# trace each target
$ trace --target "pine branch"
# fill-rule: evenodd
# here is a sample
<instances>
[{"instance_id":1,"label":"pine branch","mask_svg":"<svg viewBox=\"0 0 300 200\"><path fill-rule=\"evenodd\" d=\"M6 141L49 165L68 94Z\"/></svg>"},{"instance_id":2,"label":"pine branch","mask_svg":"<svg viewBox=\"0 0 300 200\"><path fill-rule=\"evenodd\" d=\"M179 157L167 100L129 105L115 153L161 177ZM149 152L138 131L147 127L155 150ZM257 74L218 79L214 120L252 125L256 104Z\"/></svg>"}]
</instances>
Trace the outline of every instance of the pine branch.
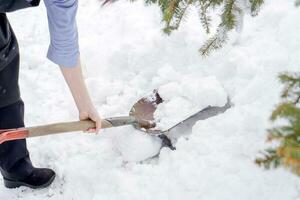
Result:
<instances>
[{"instance_id":1,"label":"pine branch","mask_svg":"<svg viewBox=\"0 0 300 200\"><path fill-rule=\"evenodd\" d=\"M279 160L278 165L281 165L289 169L294 173L300 176L300 108L298 104L300 97L300 74L292 73L283 73L279 75L280 81L285 85L284 89L281 95L282 101L276 108L273 112L271 116L272 121L280 119L284 119L288 125L273 128L268 130L268 141L278 140L280 143L277 148L272 149L272 151L265 151L268 152L264 154L264 158L260 158L256 160L256 163L261 166L262 164L265 168L269 169L271 164L273 164Z\"/></svg>"},{"instance_id":2,"label":"pine branch","mask_svg":"<svg viewBox=\"0 0 300 200\"><path fill-rule=\"evenodd\" d=\"M285 138L293 137L294 135L294 131L293 127L289 126L284 126L280 127L276 127L268 130L268 132L267 141L270 142L274 140L279 140Z\"/></svg>"},{"instance_id":3,"label":"pine branch","mask_svg":"<svg viewBox=\"0 0 300 200\"><path fill-rule=\"evenodd\" d=\"M300 108L296 108L298 107L293 103L282 103L277 106L277 107L273 112L272 111L271 120L274 121L279 118L287 118L291 120L293 119L297 120L299 119L300 121Z\"/></svg>"},{"instance_id":4,"label":"pine branch","mask_svg":"<svg viewBox=\"0 0 300 200\"><path fill-rule=\"evenodd\" d=\"M189 1L184 0L184 1L179 2L178 6L174 11L174 13L172 17L171 21L169 21L164 29L164 33L165 31L168 35L169 34L174 30L177 30L181 24L184 18L187 14L187 11L189 7L192 3L194 1L190 0L187 0Z\"/></svg>"},{"instance_id":5,"label":"pine branch","mask_svg":"<svg viewBox=\"0 0 300 200\"><path fill-rule=\"evenodd\" d=\"M210 32L210 26L211 20L210 16L208 16L207 11L210 6L211 5L213 1L206 2L200 1L200 5L198 5L199 12L198 12L202 25L208 35Z\"/></svg>"},{"instance_id":6,"label":"pine branch","mask_svg":"<svg viewBox=\"0 0 300 200\"><path fill-rule=\"evenodd\" d=\"M175 14L177 7L178 9L179 0L170 0L169 4L168 4L166 9L165 10L163 14L163 19L166 23L166 27L170 27L170 25L171 21Z\"/></svg>"},{"instance_id":7,"label":"pine branch","mask_svg":"<svg viewBox=\"0 0 300 200\"><path fill-rule=\"evenodd\" d=\"M285 88L282 93L281 96L281 97L294 103L295 104L299 103L300 95L300 73L288 73L286 72L279 75L279 78L282 83L285 84Z\"/></svg>"},{"instance_id":8,"label":"pine branch","mask_svg":"<svg viewBox=\"0 0 300 200\"><path fill-rule=\"evenodd\" d=\"M176 29L178 29L180 25L184 18L187 14L188 9L193 2L192 0L187 0L189 1L183 1L184 3L183 2L181 6L182 8L178 11L180 12L176 13L176 19L177 17L175 25Z\"/></svg>"},{"instance_id":9,"label":"pine branch","mask_svg":"<svg viewBox=\"0 0 300 200\"><path fill-rule=\"evenodd\" d=\"M272 149L268 149L264 151L266 152L262 152L263 158L257 158L255 161L256 164L260 166L262 166L267 169L276 168L278 168L280 165L282 161L282 158L278 155L276 150Z\"/></svg>"},{"instance_id":10,"label":"pine branch","mask_svg":"<svg viewBox=\"0 0 300 200\"><path fill-rule=\"evenodd\" d=\"M221 13L221 18L222 20L219 26L224 27L227 31L231 30L237 26L237 16L235 15L239 15L243 13L242 12L241 8L238 7L236 3L236 0L226 0L224 9L222 15Z\"/></svg>"},{"instance_id":11,"label":"pine branch","mask_svg":"<svg viewBox=\"0 0 300 200\"><path fill-rule=\"evenodd\" d=\"M205 57L206 56L208 56L213 50L217 50L217 49L221 48L228 38L227 33L227 31L222 28L219 28L216 34L208 40L206 42L199 50L200 54Z\"/></svg>"},{"instance_id":12,"label":"pine branch","mask_svg":"<svg viewBox=\"0 0 300 200\"><path fill-rule=\"evenodd\" d=\"M256 16L258 14L259 10L259 9L264 2L264 0L250 0L251 6L251 14L252 16Z\"/></svg>"}]
</instances>

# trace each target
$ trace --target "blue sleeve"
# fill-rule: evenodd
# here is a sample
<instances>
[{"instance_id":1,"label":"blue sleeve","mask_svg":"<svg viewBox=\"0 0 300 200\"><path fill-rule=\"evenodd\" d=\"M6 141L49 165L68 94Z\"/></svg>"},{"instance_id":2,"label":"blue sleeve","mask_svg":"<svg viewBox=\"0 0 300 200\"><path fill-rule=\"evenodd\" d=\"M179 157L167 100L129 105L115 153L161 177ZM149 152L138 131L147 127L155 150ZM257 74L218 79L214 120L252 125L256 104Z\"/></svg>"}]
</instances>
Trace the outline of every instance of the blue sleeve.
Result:
<instances>
[{"instance_id":1,"label":"blue sleeve","mask_svg":"<svg viewBox=\"0 0 300 200\"><path fill-rule=\"evenodd\" d=\"M78 4L78 0L44 0L47 11L48 22L50 35L50 43L48 51L47 56L51 61L62 67L75 67L77 63L79 55L78 33L76 21L76 16Z\"/></svg>"}]
</instances>

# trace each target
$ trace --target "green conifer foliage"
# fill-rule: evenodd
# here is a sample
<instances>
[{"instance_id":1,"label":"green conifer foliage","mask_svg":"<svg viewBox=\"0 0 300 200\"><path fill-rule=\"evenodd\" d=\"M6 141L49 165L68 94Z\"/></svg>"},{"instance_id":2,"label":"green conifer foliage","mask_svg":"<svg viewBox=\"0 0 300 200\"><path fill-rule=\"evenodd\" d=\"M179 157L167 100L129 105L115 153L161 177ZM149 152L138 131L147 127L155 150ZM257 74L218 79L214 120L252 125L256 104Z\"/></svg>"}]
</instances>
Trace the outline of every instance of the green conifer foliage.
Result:
<instances>
[{"instance_id":1,"label":"green conifer foliage","mask_svg":"<svg viewBox=\"0 0 300 200\"><path fill-rule=\"evenodd\" d=\"M299 176L300 174L300 73L284 73L279 76L280 81L284 84L284 89L281 95L282 101L276 108L273 112L271 116L272 121L280 120L284 120L284 125L279 126L269 129L268 134L268 142L276 141L280 144L276 147L267 149L263 153L263 157L256 159L256 163L261 166L263 166L268 169L283 166L290 169Z\"/></svg>"},{"instance_id":2,"label":"green conifer foliage","mask_svg":"<svg viewBox=\"0 0 300 200\"><path fill-rule=\"evenodd\" d=\"M192 7L196 8L199 14L199 19L201 23L207 34L211 34L211 20L210 14L215 11L215 12L219 12L220 19L221 19L216 31L202 46L199 50L201 55L205 56L214 50L222 47L227 40L228 36L228 32L235 28L239 27L239 20L242 20L244 13L249 13L253 16L256 16L261 6L264 2L264 0L145 0L145 4L156 4L160 7L162 14L162 20L165 24L163 31L167 34L171 34L173 31L178 29L182 23L187 17L189 12ZM105 4L116 0L105 0Z\"/></svg>"}]
</instances>

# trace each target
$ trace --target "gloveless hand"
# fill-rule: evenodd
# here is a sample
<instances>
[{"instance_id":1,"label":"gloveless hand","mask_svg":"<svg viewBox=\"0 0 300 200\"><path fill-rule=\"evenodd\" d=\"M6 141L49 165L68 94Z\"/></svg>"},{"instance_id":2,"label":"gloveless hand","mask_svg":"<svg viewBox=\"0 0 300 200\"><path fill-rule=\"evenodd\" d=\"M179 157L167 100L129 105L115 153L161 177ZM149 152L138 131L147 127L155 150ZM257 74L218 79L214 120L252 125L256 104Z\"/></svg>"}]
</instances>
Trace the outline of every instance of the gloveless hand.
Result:
<instances>
[{"instance_id":1,"label":"gloveless hand","mask_svg":"<svg viewBox=\"0 0 300 200\"><path fill-rule=\"evenodd\" d=\"M95 106L90 106L90 107L79 111L79 116L80 120L85 120L89 119L95 122L95 128L90 128L92 129L87 130L87 132L96 132L94 133L98 134L101 128L101 118L98 112L94 107Z\"/></svg>"}]
</instances>

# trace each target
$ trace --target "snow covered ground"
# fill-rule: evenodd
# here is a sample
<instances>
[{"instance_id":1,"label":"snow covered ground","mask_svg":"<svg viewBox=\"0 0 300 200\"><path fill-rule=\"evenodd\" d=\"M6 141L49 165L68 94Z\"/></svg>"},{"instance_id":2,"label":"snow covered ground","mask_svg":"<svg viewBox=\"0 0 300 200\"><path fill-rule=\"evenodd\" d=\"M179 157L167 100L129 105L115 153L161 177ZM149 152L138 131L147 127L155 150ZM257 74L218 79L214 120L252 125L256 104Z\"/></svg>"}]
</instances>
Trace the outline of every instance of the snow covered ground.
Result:
<instances>
[{"instance_id":1,"label":"snow covered ground","mask_svg":"<svg viewBox=\"0 0 300 200\"><path fill-rule=\"evenodd\" d=\"M180 88L190 84L180 80L193 81L204 80L208 77L214 77L230 96L235 106L223 114L196 124L190 136L180 138L176 145L178 150L174 152L167 149L162 150L160 157L141 163L137 161L156 153L160 145L158 140L142 134L131 127L116 128L102 131L100 136L76 133L32 139L27 140L33 162L38 166L55 168L58 176L50 188L36 191L23 188L12 190L5 189L0 180L0 199L11 199L34 200L43 199L60 200L64 199L111 200L163 200L168 199L177 200L294 200L300 198L300 182L298 178L283 169L267 171L257 167L253 162L259 151L265 148L265 131L270 125L268 118L278 100L281 87L276 78L277 72L300 69L300 10L295 8L292 1L280 0L268 1L257 18L246 17L243 30L240 34L232 33L230 42L224 48L203 60L196 51L207 37L201 29L197 16L192 15L180 30L169 37L162 35L159 9L155 7L145 7L142 2L132 3L121 1L104 8L100 7L98 0L81 0L79 9L78 21L82 59L85 65L86 81L95 103L103 117L126 115L134 102L154 89L176 82ZM21 46L22 62L20 82L23 98L26 104L26 126L78 119L75 106L58 68L45 58L48 44L48 33L45 9L43 5L38 8L13 13L9 15ZM200 103L206 99L191 90L184 95L188 101L198 96ZM182 95L177 91L172 90L172 95ZM213 103L223 102L217 98ZM181 104L177 106L180 113Z\"/></svg>"}]
</instances>

